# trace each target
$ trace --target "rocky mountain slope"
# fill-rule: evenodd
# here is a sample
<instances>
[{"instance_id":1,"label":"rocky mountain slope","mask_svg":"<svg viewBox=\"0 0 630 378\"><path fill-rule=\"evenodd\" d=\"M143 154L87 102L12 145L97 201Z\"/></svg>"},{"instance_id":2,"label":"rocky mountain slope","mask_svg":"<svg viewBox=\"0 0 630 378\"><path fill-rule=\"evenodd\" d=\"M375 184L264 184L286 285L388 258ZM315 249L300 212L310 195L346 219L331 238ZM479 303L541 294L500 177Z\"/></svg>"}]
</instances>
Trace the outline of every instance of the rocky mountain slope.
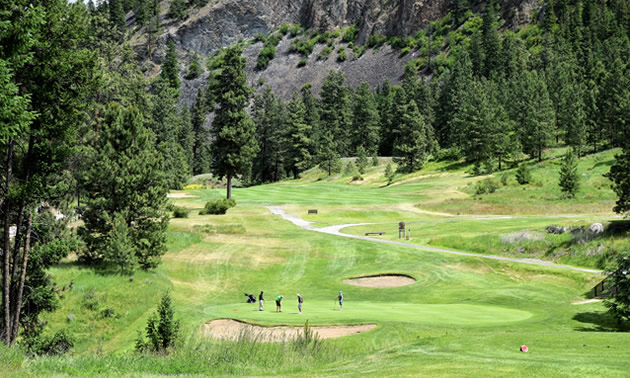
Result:
<instances>
[{"instance_id":1,"label":"rocky mountain slope","mask_svg":"<svg viewBox=\"0 0 630 378\"><path fill-rule=\"evenodd\" d=\"M445 16L453 6L454 0L219 0L211 0L203 8L191 7L183 20L173 21L168 16L169 1L161 2L162 24L158 52L146 63L149 74L156 74L164 54L165 47L169 40L174 41L178 49L183 71L194 52L207 57L224 47L231 45L243 39L251 39L259 33L265 34L278 28L283 24L300 24L305 27L322 31L334 30L353 25L358 27L356 43L363 44L372 33L393 36L411 35L430 22ZM286 37L277 48L277 56L266 70L259 72L254 69L257 56L262 47L260 43L248 47L245 52L248 62L248 73L252 84L257 84L262 76L266 85L271 85L278 94L285 98L289 97L306 82L312 82L317 92L323 78L332 69L342 69L353 86L367 80L373 86L386 79L393 83L399 82L405 63L414 56L400 57L387 46L377 51L370 51L358 59L353 59L351 50L347 62L337 63L334 54L326 61L318 61L315 57L323 47L319 45L309 57L307 65L301 68L295 67L301 56L289 53L290 43ZM504 14L509 14L509 22L504 26L511 27L528 22L531 11L538 3L534 0L511 0L503 4ZM182 102L189 105L193 102L199 88L205 85L205 76L191 81L182 80ZM138 30L132 41L141 51L143 30Z\"/></svg>"}]
</instances>

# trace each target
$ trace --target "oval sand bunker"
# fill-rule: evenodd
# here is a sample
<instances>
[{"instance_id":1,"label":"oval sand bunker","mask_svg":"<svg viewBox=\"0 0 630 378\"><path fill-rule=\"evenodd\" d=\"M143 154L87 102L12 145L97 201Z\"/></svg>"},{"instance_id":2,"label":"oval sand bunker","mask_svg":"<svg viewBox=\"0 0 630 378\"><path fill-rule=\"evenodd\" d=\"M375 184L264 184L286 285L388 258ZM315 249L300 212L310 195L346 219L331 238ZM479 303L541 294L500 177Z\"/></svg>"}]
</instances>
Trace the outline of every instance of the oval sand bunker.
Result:
<instances>
[{"instance_id":1,"label":"oval sand bunker","mask_svg":"<svg viewBox=\"0 0 630 378\"><path fill-rule=\"evenodd\" d=\"M242 337L246 337L253 340L258 340L268 342L273 342L288 341L294 339L299 335L303 334L304 326L260 326L230 319L218 319L205 324L204 327L204 335L210 337L227 340L237 340ZM366 324L363 325L323 326L311 326L313 333L318 335L321 339L333 338L351 335L369 331L377 327L373 324Z\"/></svg>"},{"instance_id":2,"label":"oval sand bunker","mask_svg":"<svg viewBox=\"0 0 630 378\"><path fill-rule=\"evenodd\" d=\"M396 287L410 285L416 282L414 278L410 276L402 274L384 274L380 275L363 276L359 277L351 278L344 280L345 283L356 286L380 288Z\"/></svg>"}]
</instances>

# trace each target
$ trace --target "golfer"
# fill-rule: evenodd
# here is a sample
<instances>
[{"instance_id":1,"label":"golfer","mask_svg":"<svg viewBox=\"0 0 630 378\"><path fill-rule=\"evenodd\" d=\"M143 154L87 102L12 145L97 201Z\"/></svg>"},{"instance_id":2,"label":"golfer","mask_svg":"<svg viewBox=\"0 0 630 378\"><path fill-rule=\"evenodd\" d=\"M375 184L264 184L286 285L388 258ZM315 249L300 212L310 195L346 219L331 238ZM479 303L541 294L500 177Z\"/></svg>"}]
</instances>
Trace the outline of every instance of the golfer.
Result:
<instances>
[{"instance_id":1,"label":"golfer","mask_svg":"<svg viewBox=\"0 0 630 378\"><path fill-rule=\"evenodd\" d=\"M297 296L298 304L298 314L300 314L302 313L302 309L303 299L298 292Z\"/></svg>"},{"instance_id":2,"label":"golfer","mask_svg":"<svg viewBox=\"0 0 630 378\"><path fill-rule=\"evenodd\" d=\"M281 295L275 298L276 305L276 312L282 312L281 309L281 302L283 298L283 296Z\"/></svg>"},{"instance_id":3,"label":"golfer","mask_svg":"<svg viewBox=\"0 0 630 378\"><path fill-rule=\"evenodd\" d=\"M337 298L339 302L340 307L340 311L344 310L343 309L343 296L342 291L339 291L339 296L338 294Z\"/></svg>"},{"instance_id":4,"label":"golfer","mask_svg":"<svg viewBox=\"0 0 630 378\"><path fill-rule=\"evenodd\" d=\"M261 291L259 295L259 311L263 311L263 304L264 300L263 295L263 291Z\"/></svg>"}]
</instances>

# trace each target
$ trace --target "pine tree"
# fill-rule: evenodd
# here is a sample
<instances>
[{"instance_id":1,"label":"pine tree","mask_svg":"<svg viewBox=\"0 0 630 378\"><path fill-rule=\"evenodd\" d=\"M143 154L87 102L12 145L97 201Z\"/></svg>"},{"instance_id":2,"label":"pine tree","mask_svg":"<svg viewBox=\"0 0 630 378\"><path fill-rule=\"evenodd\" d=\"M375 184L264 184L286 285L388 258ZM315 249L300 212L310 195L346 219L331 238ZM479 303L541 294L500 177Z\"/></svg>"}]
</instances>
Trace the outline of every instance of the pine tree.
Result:
<instances>
[{"instance_id":1,"label":"pine tree","mask_svg":"<svg viewBox=\"0 0 630 378\"><path fill-rule=\"evenodd\" d=\"M485 11L483 16L482 31L482 42L484 54L483 68L482 72L485 77L490 78L500 69L499 62L500 39L498 33L496 23L495 4L493 0L491 0L486 3Z\"/></svg>"},{"instance_id":2,"label":"pine tree","mask_svg":"<svg viewBox=\"0 0 630 378\"><path fill-rule=\"evenodd\" d=\"M579 179L579 175L577 169L578 163L572 151L569 151L565 156L560 172L559 186L561 187L562 192L566 194L569 198L574 198L576 194L579 189L580 184Z\"/></svg>"},{"instance_id":3,"label":"pine tree","mask_svg":"<svg viewBox=\"0 0 630 378\"><path fill-rule=\"evenodd\" d=\"M135 255L135 250L129 234L129 227L127 226L125 216L119 213L114 213L113 217L108 216L104 217L105 222L111 223L111 232L108 234L103 246L103 262L118 269L122 273L133 273L137 266L137 259Z\"/></svg>"},{"instance_id":4,"label":"pine tree","mask_svg":"<svg viewBox=\"0 0 630 378\"><path fill-rule=\"evenodd\" d=\"M166 353L175 346L178 340L180 331L180 322L174 318L174 310L170 293L166 292L161 299L157 309L157 313L152 314L149 318L145 329L148 340L146 343L141 333L136 343L136 350L140 352L149 351L156 353Z\"/></svg>"},{"instance_id":5,"label":"pine tree","mask_svg":"<svg viewBox=\"0 0 630 378\"><path fill-rule=\"evenodd\" d=\"M361 145L357 149L357 153L356 166L359 172L359 173L364 174L368 166L369 165L367 152L365 150Z\"/></svg>"},{"instance_id":6,"label":"pine tree","mask_svg":"<svg viewBox=\"0 0 630 378\"><path fill-rule=\"evenodd\" d=\"M349 152L350 145L349 140L349 133L352 127L351 112L351 103L348 88L344 85L345 81L345 75L340 71L331 70L324 80L320 94L321 98L320 119L323 130L329 131L336 140L339 149L339 153L345 154Z\"/></svg>"},{"instance_id":7,"label":"pine tree","mask_svg":"<svg viewBox=\"0 0 630 378\"><path fill-rule=\"evenodd\" d=\"M322 169L328 172L328 175L331 176L333 172L337 172L339 168L340 163L337 143L332 131L328 130L323 134L321 139L318 144L317 160L321 168Z\"/></svg>"},{"instance_id":8,"label":"pine tree","mask_svg":"<svg viewBox=\"0 0 630 378\"><path fill-rule=\"evenodd\" d=\"M195 53L192 58L186 78L188 80L192 80L197 78L200 77L203 72L203 70L200 63L199 54Z\"/></svg>"},{"instance_id":9,"label":"pine tree","mask_svg":"<svg viewBox=\"0 0 630 378\"><path fill-rule=\"evenodd\" d=\"M237 176L246 174L250 171L253 159L258 152L258 148L255 137L255 124L249 117L246 109L250 101L251 88L247 84L247 78L244 71L246 62L241 56L243 48L237 45L226 49L223 62L220 67L221 71L217 78L217 82L213 89L217 107L215 111L215 116L211 129L213 137L211 148L213 157L212 172L217 178L227 178L227 198L231 199L232 179Z\"/></svg>"},{"instance_id":10,"label":"pine tree","mask_svg":"<svg viewBox=\"0 0 630 378\"><path fill-rule=\"evenodd\" d=\"M521 142L526 153L528 153L532 156L537 156L538 160L542 162L542 153L544 149L548 147L551 142L555 128L555 116L552 103L545 83L535 71L525 73L519 83L514 104L517 104L517 124L521 124Z\"/></svg>"},{"instance_id":11,"label":"pine tree","mask_svg":"<svg viewBox=\"0 0 630 378\"><path fill-rule=\"evenodd\" d=\"M278 181L282 178L283 168L283 137L285 133L285 125L284 108L282 102L276 99L270 86L266 86L262 95L256 96L254 100L253 119L256 126L256 135L259 151L254 160L253 173L255 182L261 183Z\"/></svg>"},{"instance_id":12,"label":"pine tree","mask_svg":"<svg viewBox=\"0 0 630 378\"><path fill-rule=\"evenodd\" d=\"M379 114L380 126L380 140L378 152L381 156L391 156L395 138L393 131L392 116L394 106L393 101L394 101L393 92L387 80L377 88L377 105Z\"/></svg>"},{"instance_id":13,"label":"pine tree","mask_svg":"<svg viewBox=\"0 0 630 378\"><path fill-rule=\"evenodd\" d=\"M186 6L184 2L184 0L173 0L170 5L169 10L169 17L173 18L174 19L178 19L182 18L185 14Z\"/></svg>"},{"instance_id":14,"label":"pine tree","mask_svg":"<svg viewBox=\"0 0 630 378\"><path fill-rule=\"evenodd\" d=\"M287 149L287 170L292 173L294 178L297 179L299 172L303 171L311 167L313 157L311 153L313 149L313 142L310 136L312 135L311 125L306 123L307 110L301 98L296 92L287 107L287 133L286 137Z\"/></svg>"},{"instance_id":15,"label":"pine tree","mask_svg":"<svg viewBox=\"0 0 630 378\"><path fill-rule=\"evenodd\" d=\"M413 172L421 168L427 155L429 143L426 138L426 127L424 120L417 107L414 101L409 101L403 112L402 121L399 126L398 138L394 147L394 161L399 164L399 170L402 172Z\"/></svg>"},{"instance_id":16,"label":"pine tree","mask_svg":"<svg viewBox=\"0 0 630 378\"><path fill-rule=\"evenodd\" d=\"M210 130L205 126L207 109L205 98L203 91L199 89L195 102L192 109L192 123L193 145L193 160L192 171L194 175L197 175L210 172L211 159L210 144Z\"/></svg>"},{"instance_id":17,"label":"pine tree","mask_svg":"<svg viewBox=\"0 0 630 378\"><path fill-rule=\"evenodd\" d=\"M604 303L607 308L609 313L614 317L622 328L630 325L630 249L620 250L613 263L612 261L606 269L607 273L606 287L611 288L615 287L615 290L609 290L608 296Z\"/></svg>"},{"instance_id":18,"label":"pine tree","mask_svg":"<svg viewBox=\"0 0 630 378\"><path fill-rule=\"evenodd\" d=\"M110 234L114 231L112 221L117 214L125 218L136 259L143 269L155 268L159 264L161 256L166 252L166 231L168 224L168 216L166 210L169 201L166 196L168 189L160 154L155 147L155 136L143 126L143 118L137 109L131 108L125 109L117 103L111 103L108 109L98 137L96 152L88 173L86 207L82 217L84 224L79 230L88 248L80 254L79 258L83 261L91 263L103 262L105 257L103 253L110 239Z\"/></svg>"},{"instance_id":19,"label":"pine tree","mask_svg":"<svg viewBox=\"0 0 630 378\"><path fill-rule=\"evenodd\" d=\"M150 122L148 122L148 127L155 133L158 151L162 154L163 168L167 178L169 188L174 189L180 189L190 176L192 172L191 168L188 164L188 159L187 152L180 143L180 136L182 132L182 121L177 112L177 98L179 94L178 90L171 88L165 80L159 80L154 84L156 94L153 99Z\"/></svg>"},{"instance_id":20,"label":"pine tree","mask_svg":"<svg viewBox=\"0 0 630 378\"><path fill-rule=\"evenodd\" d=\"M616 163L611 167L610 172L605 176L613 182L613 189L618 197L616 204L613 210L617 213L626 215L630 214L630 147L627 145L622 151L622 153L616 156Z\"/></svg>"},{"instance_id":21,"label":"pine tree","mask_svg":"<svg viewBox=\"0 0 630 378\"><path fill-rule=\"evenodd\" d=\"M307 83L303 85L300 92L301 94L302 101L306 110L304 121L306 125L310 126L310 132L307 136L311 139L311 144L309 150L310 154L314 157L317 153L317 146L321 137L320 117L319 108L320 106L319 101L312 93L312 83Z\"/></svg>"},{"instance_id":22,"label":"pine tree","mask_svg":"<svg viewBox=\"0 0 630 378\"><path fill-rule=\"evenodd\" d=\"M523 163L521 164L520 164L516 172L516 179L519 184L522 185L528 184L531 180L531 172L528 166L524 163Z\"/></svg>"},{"instance_id":23,"label":"pine tree","mask_svg":"<svg viewBox=\"0 0 630 378\"><path fill-rule=\"evenodd\" d=\"M368 153L372 154L377 151L379 143L379 117L377 108L373 93L371 91L367 82L363 82L357 89L353 98L353 103L352 136L353 140L352 147L352 152L357 151L360 146Z\"/></svg>"},{"instance_id":24,"label":"pine tree","mask_svg":"<svg viewBox=\"0 0 630 378\"><path fill-rule=\"evenodd\" d=\"M110 20L111 24L123 31L126 26L125 17L125 13L123 9L122 0L109 0L108 4L109 6L109 12Z\"/></svg>"},{"instance_id":25,"label":"pine tree","mask_svg":"<svg viewBox=\"0 0 630 378\"><path fill-rule=\"evenodd\" d=\"M169 40L166 56L162 65L161 78L166 81L167 81L170 87L175 89L179 89L180 85L179 76L179 65L177 59L177 54L175 45L173 41Z\"/></svg>"}]
</instances>

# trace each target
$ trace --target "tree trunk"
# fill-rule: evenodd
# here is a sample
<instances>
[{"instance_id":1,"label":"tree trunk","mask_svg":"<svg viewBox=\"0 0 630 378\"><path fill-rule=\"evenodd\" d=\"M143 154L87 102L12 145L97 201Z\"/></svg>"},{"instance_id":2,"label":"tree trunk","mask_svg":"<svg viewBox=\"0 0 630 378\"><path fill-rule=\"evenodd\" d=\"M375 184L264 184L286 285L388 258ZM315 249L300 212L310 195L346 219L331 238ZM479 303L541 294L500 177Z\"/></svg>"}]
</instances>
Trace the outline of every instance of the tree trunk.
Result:
<instances>
[{"instance_id":1,"label":"tree trunk","mask_svg":"<svg viewBox=\"0 0 630 378\"><path fill-rule=\"evenodd\" d=\"M19 322L21 311L23 292L30 248L30 242L32 230L32 211L29 211L25 240L25 242L23 254L21 271L15 308L13 316L13 326L11 332L11 336L10 343L13 343L17 338L19 327ZM17 265L17 261L13 263Z\"/></svg>"},{"instance_id":2,"label":"tree trunk","mask_svg":"<svg viewBox=\"0 0 630 378\"><path fill-rule=\"evenodd\" d=\"M231 175L227 175L227 199L229 199L231 198L232 184L232 179Z\"/></svg>"},{"instance_id":3,"label":"tree trunk","mask_svg":"<svg viewBox=\"0 0 630 378\"><path fill-rule=\"evenodd\" d=\"M5 344L9 346L11 325L10 318L10 236L9 232L10 224L10 200L6 199L4 205L4 222L3 269L3 303L4 307L3 322L3 335L1 335ZM9 142L7 155L6 178L6 192L9 193L12 175L13 140Z\"/></svg>"}]
</instances>

